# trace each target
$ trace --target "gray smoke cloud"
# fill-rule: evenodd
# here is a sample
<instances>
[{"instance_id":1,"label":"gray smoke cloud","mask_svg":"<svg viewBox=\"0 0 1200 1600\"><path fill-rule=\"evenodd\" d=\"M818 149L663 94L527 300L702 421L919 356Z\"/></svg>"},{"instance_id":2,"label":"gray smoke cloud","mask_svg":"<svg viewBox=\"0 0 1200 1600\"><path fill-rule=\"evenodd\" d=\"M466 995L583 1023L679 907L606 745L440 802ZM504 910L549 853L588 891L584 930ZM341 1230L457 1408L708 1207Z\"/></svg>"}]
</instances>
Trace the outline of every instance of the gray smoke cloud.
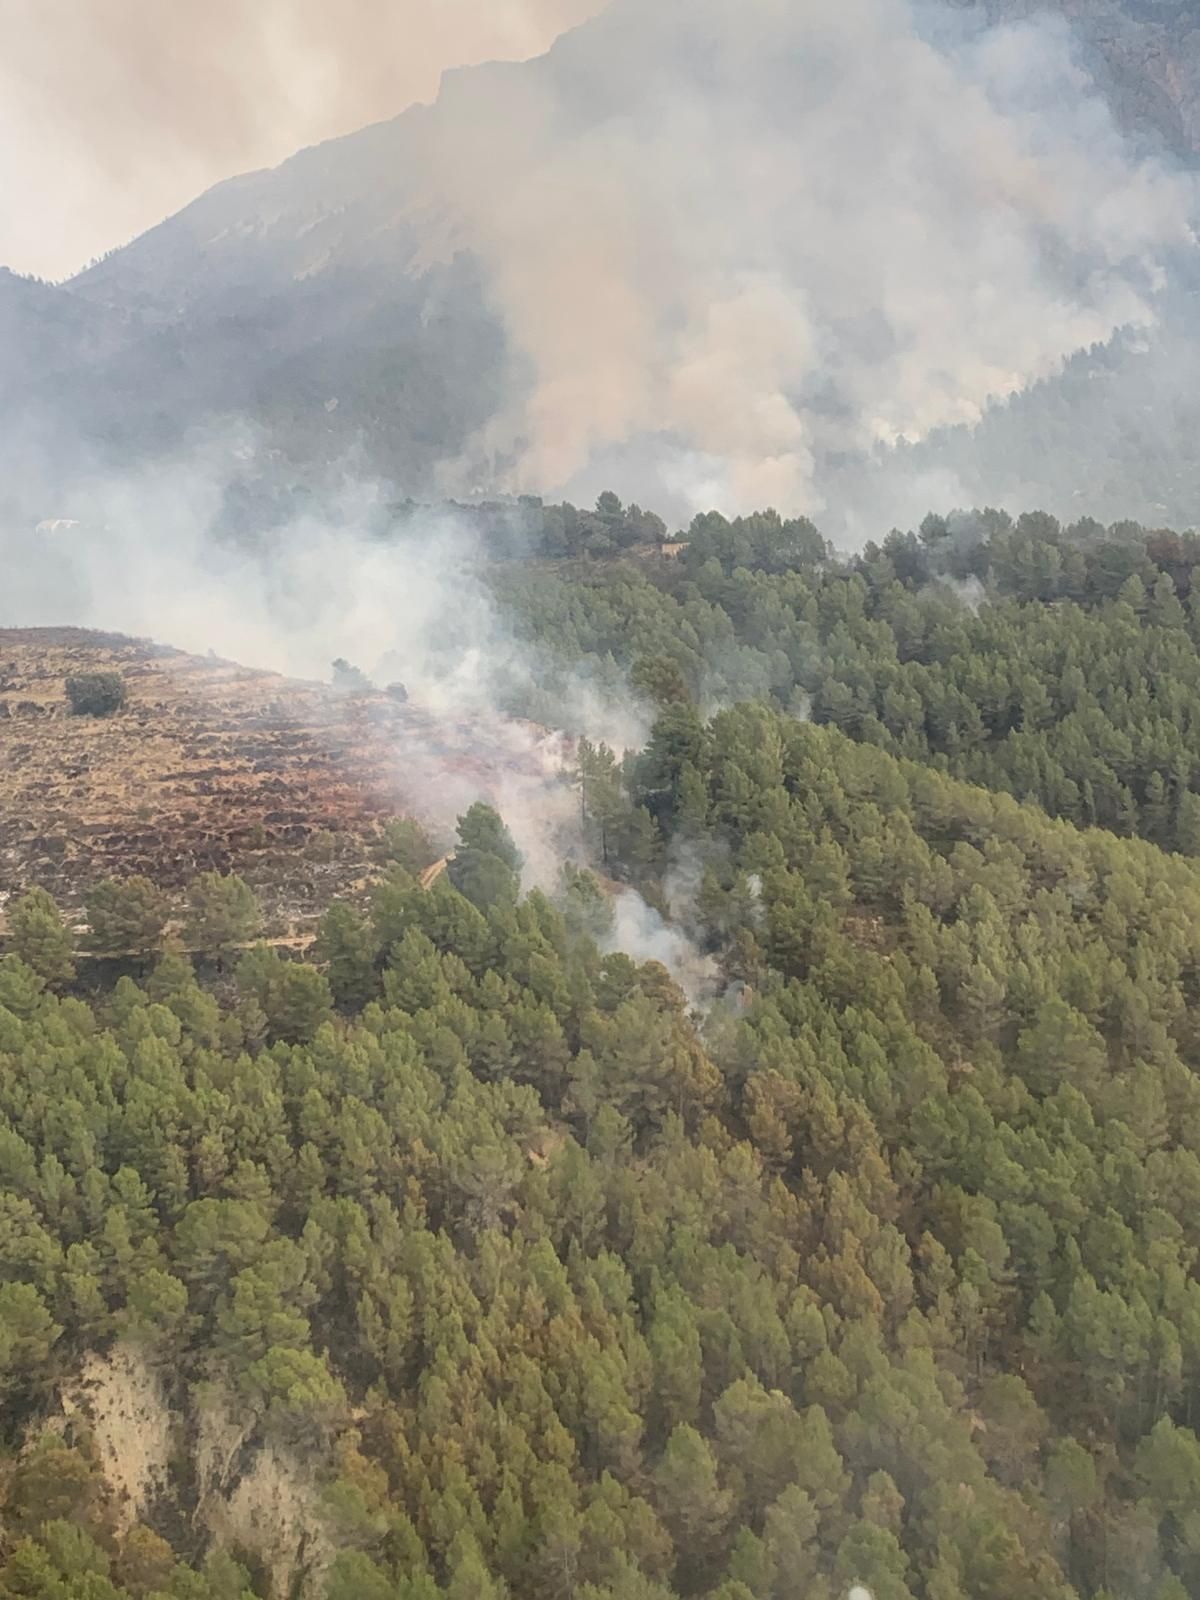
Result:
<instances>
[{"instance_id":1,"label":"gray smoke cloud","mask_svg":"<svg viewBox=\"0 0 1200 1600\"><path fill-rule=\"evenodd\" d=\"M168 0L2 0L0 21L0 263L51 278L63 277L103 251L123 243L225 176L279 162L295 149L396 114L409 104L434 98L442 71L470 62L535 56L561 32L597 10L602 0L345 0L334 6L323 0Z\"/></svg>"},{"instance_id":2,"label":"gray smoke cloud","mask_svg":"<svg viewBox=\"0 0 1200 1600\"><path fill-rule=\"evenodd\" d=\"M524 857L523 886L556 891L564 861L586 862L588 855L574 770L574 735L583 734L621 754L644 747L655 712L626 683L575 672L563 677L510 630L484 582L485 550L453 511L426 511L401 534L382 539L375 530L387 487L354 478L335 497L277 530L267 543L241 549L215 538L230 457L255 448L251 436L214 437L205 448L137 476L95 482L89 522L55 518L32 530L0 530L0 568L12 577L0 593L0 627L79 626L122 632L299 678L328 680L333 661L346 658L380 686L402 682L410 699L396 748L397 792L448 848L457 818L479 799L498 808ZM722 989L717 963L699 950L690 934L699 869L679 859L669 876L671 923L627 885L615 897L613 934L606 947L663 964L694 1007L707 1009ZM549 727L513 712L532 701L543 708Z\"/></svg>"},{"instance_id":3,"label":"gray smoke cloud","mask_svg":"<svg viewBox=\"0 0 1200 1600\"><path fill-rule=\"evenodd\" d=\"M252 436L216 434L204 446L134 475L94 480L85 496L86 520L51 518L34 528L0 528L0 559L7 578L0 595L0 626L79 626L121 632L301 678L327 679L334 658L347 658L381 684L400 679L432 715L502 719L512 704L532 704L548 665L505 624L483 578L486 551L452 509L427 509L413 522L383 538L378 531L392 497L390 487L356 476L319 497L320 504L246 546L216 534L226 497L230 458L256 450ZM552 699L559 726L623 749L639 747L648 728L645 712L625 683L577 677L555 683Z\"/></svg>"},{"instance_id":4,"label":"gray smoke cloud","mask_svg":"<svg viewBox=\"0 0 1200 1600\"><path fill-rule=\"evenodd\" d=\"M1130 155L1101 97L1074 59L1066 26L1046 18L982 31L957 12L895 0L844 0L838 6L759 0L618 0L596 21L561 40L533 69L455 76L443 89L418 208L438 200L446 232L429 247L445 255L465 245L484 260L494 302L531 380L485 428L446 480L590 496L606 479L652 503L729 509L766 504L821 510L823 462L978 418L988 402L1055 371L1067 353L1107 338L1120 325L1149 325L1170 254L1191 245L1192 180Z\"/></svg>"}]
</instances>

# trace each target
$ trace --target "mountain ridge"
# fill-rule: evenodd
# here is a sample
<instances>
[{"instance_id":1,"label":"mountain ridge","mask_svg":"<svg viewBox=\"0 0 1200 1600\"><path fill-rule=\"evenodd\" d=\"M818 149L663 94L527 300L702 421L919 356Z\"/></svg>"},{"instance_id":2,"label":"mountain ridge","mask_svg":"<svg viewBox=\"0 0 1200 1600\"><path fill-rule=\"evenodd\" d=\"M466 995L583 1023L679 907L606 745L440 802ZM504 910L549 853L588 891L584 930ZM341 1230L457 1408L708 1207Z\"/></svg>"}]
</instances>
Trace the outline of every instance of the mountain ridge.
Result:
<instances>
[{"instance_id":1,"label":"mountain ridge","mask_svg":"<svg viewBox=\"0 0 1200 1600\"><path fill-rule=\"evenodd\" d=\"M524 63L492 63L446 73L437 101L296 153L277 167L229 177L179 212L28 306L0 386L4 473L24 515L67 511L72 489L192 450L197 440L252 430L259 454L281 473L337 471L346 460L417 495L495 487L527 439L521 418L496 431L496 421L531 393L535 375L505 315L497 269L463 233L445 189L465 162L487 159L487 141L463 127L519 124L513 148L544 134L603 129L619 108L667 94L653 48L637 52L637 71L614 82L597 41L645 39L674 25L677 10L665 2L652 12L621 5L561 37L546 55ZM1063 2L1054 11L1074 28L1080 56L1108 81L1110 105L1143 150L1165 139L1179 156L1196 156L1190 94L1200 106L1200 31L1187 26L1186 7L1150 7L1126 0L1099 11ZM818 360L803 403L811 437L800 444L821 454L852 398ZM698 85L739 70L720 54L721 33L706 34L702 18L689 38ZM955 1L955 12L977 26L1024 19L1041 10L1019 0ZM572 379L580 392L628 380L619 368L592 376L584 363L605 350L599 339ZM652 435L643 450L605 455L618 481L658 447ZM1176 90L1179 112L1173 133L1154 98L1163 73ZM797 431L782 415L762 425L764 458L798 449L774 443L773 432ZM1133 495L1129 505L1091 505L1100 516L1148 515L1150 501ZM1194 521L1190 491L1163 510L1175 522ZM872 344L881 334L850 317L847 337ZM570 412L559 383L548 383L545 402ZM786 387L771 401L765 371L758 405L785 405ZM671 452L684 449L668 418L661 430ZM534 319L554 309L543 293L526 314ZM710 357L703 354L680 372L688 382ZM504 181L500 171L474 179L484 187ZM1071 490L1052 482L1062 512ZM994 476L981 475L979 493L994 492ZM965 492L976 489L970 472L956 475ZM863 463L849 450L851 477ZM825 495L840 492L834 471ZM576 247L586 270L587 240ZM588 399L601 418L606 401ZM690 469L685 451L675 475Z\"/></svg>"}]
</instances>

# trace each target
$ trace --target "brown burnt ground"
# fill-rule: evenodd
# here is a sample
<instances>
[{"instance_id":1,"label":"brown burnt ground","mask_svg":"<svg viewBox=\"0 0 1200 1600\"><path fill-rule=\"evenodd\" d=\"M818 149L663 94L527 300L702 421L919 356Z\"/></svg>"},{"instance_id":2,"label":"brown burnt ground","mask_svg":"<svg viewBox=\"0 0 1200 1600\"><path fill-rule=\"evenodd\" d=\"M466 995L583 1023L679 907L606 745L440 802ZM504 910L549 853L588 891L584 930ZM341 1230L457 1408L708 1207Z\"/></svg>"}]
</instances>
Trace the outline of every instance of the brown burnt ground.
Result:
<instances>
[{"instance_id":1,"label":"brown burnt ground","mask_svg":"<svg viewBox=\"0 0 1200 1600\"><path fill-rule=\"evenodd\" d=\"M403 745L414 714L383 694L341 695L330 688L118 636L73 629L0 630L0 898L40 883L74 916L89 885L107 876L141 872L167 887L178 886L205 870L240 871L255 887L275 931L306 921L333 896L361 886L371 871L371 843L384 819L403 813ZM69 714L64 681L70 674L118 670L127 682L128 705L109 719Z\"/></svg>"}]
</instances>

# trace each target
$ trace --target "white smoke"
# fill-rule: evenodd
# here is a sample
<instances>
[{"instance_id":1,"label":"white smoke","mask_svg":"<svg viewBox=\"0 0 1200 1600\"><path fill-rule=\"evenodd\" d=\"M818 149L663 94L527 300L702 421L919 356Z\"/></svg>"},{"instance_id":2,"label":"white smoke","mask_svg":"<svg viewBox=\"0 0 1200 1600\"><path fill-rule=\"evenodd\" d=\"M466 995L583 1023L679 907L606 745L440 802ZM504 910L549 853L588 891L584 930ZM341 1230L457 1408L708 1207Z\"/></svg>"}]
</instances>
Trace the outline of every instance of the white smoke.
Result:
<instances>
[{"instance_id":1,"label":"white smoke","mask_svg":"<svg viewBox=\"0 0 1200 1600\"><path fill-rule=\"evenodd\" d=\"M231 481L230 456L254 454L257 442L215 434L204 447L135 475L94 481L71 502L77 518L48 520L37 528L0 526L0 552L7 578L0 595L0 626L77 625L127 633L298 677L328 679L333 659L344 657L380 683L403 680L432 714L498 716L506 693L527 688L540 672L538 657L505 626L482 577L485 553L476 534L448 509L428 509L404 524L390 516L388 487L352 476L335 492L318 494L319 509L301 512L243 545L215 533ZM645 712L629 693L607 696L602 686L583 677L569 681L557 699L567 727L618 746L641 744L648 726Z\"/></svg>"},{"instance_id":2,"label":"white smoke","mask_svg":"<svg viewBox=\"0 0 1200 1600\"><path fill-rule=\"evenodd\" d=\"M10 579L0 591L0 626L78 625L140 637L299 678L329 681L333 661L346 659L379 687L401 682L409 695L404 746L397 750L398 789L444 837L473 800L486 799L502 811L528 861L527 882L551 887L564 854L581 849L578 800L566 779L572 753L570 735L584 733L617 749L642 747L651 715L626 686L594 682L583 673L557 678L552 694L543 688L547 664L506 627L484 580L485 553L476 534L450 512L428 511L389 534L379 533L389 494L379 485L352 479L338 493L244 548L213 535L226 493L230 456L248 449L246 439L214 438L206 449L136 477L93 483L84 520L49 521L38 529L0 531L0 563ZM554 731L514 714L534 701L555 710Z\"/></svg>"},{"instance_id":3,"label":"white smoke","mask_svg":"<svg viewBox=\"0 0 1200 1600\"><path fill-rule=\"evenodd\" d=\"M893 0L846 0L835 6L776 0L618 0L598 19L559 41L544 60L517 72L460 74L447 84L430 130L426 200L448 218L445 251L466 246L484 259L495 304L532 379L488 425L458 469L474 482L506 472L511 487L591 496L623 461L622 488L658 504L819 507L821 462L832 454L921 437L937 426L977 420L987 403L1056 370L1065 354L1108 337L1118 325L1151 323L1163 259L1190 239L1191 182L1130 157L1100 97L1072 59L1069 33L1045 19L972 34L944 8Z\"/></svg>"},{"instance_id":4,"label":"white smoke","mask_svg":"<svg viewBox=\"0 0 1200 1600\"><path fill-rule=\"evenodd\" d=\"M981 581L975 576L960 580L948 575L942 575L935 580L933 587L936 591L948 593L960 604L975 615L986 599L986 591Z\"/></svg>"},{"instance_id":5,"label":"white smoke","mask_svg":"<svg viewBox=\"0 0 1200 1600\"><path fill-rule=\"evenodd\" d=\"M717 997L723 986L718 964L713 957L703 954L681 926L668 922L634 890L627 889L617 895L614 904L614 926L607 942L607 949L624 952L639 962L656 961L666 968L693 1008L704 1008Z\"/></svg>"},{"instance_id":6,"label":"white smoke","mask_svg":"<svg viewBox=\"0 0 1200 1600\"><path fill-rule=\"evenodd\" d=\"M481 577L483 550L454 514L429 511L397 538L367 532L385 492L377 485L355 483L323 510L299 517L273 533L265 546L239 550L214 538L211 524L225 493L217 463L229 453L225 445L142 479L95 485L92 523L66 523L0 539L0 561L15 580L0 594L0 626L74 625L120 632L302 678L328 680L333 660L344 657L379 685L402 682L410 697L396 751L397 794L448 843L458 817L479 799L500 811L525 859L523 886L554 890L564 859L585 860L586 848L573 764L576 731L621 752L644 745L652 715L630 692L614 695L584 677L569 678L555 697L557 727L549 729L510 714L507 701L540 675L542 663L505 628ZM695 1006L712 998L718 987L716 964L630 888L617 896L612 948L664 965Z\"/></svg>"},{"instance_id":7,"label":"white smoke","mask_svg":"<svg viewBox=\"0 0 1200 1600\"><path fill-rule=\"evenodd\" d=\"M267 289L308 375L321 382L320 337L307 349L297 294L345 294L348 326L422 291L400 278L463 251L473 297L476 275L507 338L507 365L488 339L443 378L456 420L415 452L424 473L441 450L442 485L457 494L504 487L589 501L607 485L675 516L711 506L819 511L860 541L937 505L976 503L967 466L941 468L901 450L897 474L867 471L896 444L979 419L990 402L1056 373L1067 354L1155 320L1171 270L1193 246L1194 178L1131 156L1102 97L1076 61L1067 25L1045 17L983 29L977 9L913 0L617 0L534 61L450 72L436 104L211 194L74 289L88 305L113 304L104 339L147 297L190 338L198 305L246 315ZM77 473L92 423L98 439L156 437L219 401L163 376L162 415L97 378L85 357L80 372L98 384L92 419L86 382L75 412L50 383L45 402L57 471ZM17 386L8 433L6 490L24 491L42 413ZM265 356L218 352L195 359L218 397L256 392ZM386 422L406 438L403 399L392 416L386 400L340 411L336 448ZM1003 499L1040 480L1035 450L1004 463ZM300 429L279 423L283 446L322 449L299 382ZM594 0L514 8L543 24L588 13ZM67 300L39 303L30 368L38 381L37 318L71 314ZM436 316L450 290L437 275L426 311ZM457 428L491 412L462 449Z\"/></svg>"}]
</instances>

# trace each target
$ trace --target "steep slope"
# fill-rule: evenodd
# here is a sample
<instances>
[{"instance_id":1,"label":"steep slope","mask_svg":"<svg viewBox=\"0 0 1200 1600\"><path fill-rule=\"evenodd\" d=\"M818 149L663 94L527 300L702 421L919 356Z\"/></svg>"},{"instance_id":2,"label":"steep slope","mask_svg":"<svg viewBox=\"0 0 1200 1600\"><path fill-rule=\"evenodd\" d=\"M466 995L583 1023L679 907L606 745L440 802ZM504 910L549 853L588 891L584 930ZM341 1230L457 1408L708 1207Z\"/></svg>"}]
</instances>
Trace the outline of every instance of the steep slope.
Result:
<instances>
[{"instance_id":1,"label":"steep slope","mask_svg":"<svg viewBox=\"0 0 1200 1600\"><path fill-rule=\"evenodd\" d=\"M108 875L141 872L164 884L178 884L202 871L238 869L261 887L276 931L284 931L311 895L318 903L363 874L377 824L403 807L396 753L402 710L383 696L340 698L324 685L301 683L129 639L71 630L0 631L0 885L9 894L22 885L39 882L75 912L87 887ZM65 676L98 671L119 671L130 695L125 710L110 719L70 715L62 692ZM312 858L297 872L304 845L333 833L340 841L326 864Z\"/></svg>"},{"instance_id":2,"label":"steep slope","mask_svg":"<svg viewBox=\"0 0 1200 1600\"><path fill-rule=\"evenodd\" d=\"M1086 515L1107 523L1131 518L1148 526L1193 527L1200 523L1200 470L1192 444L1200 427L1200 399L1194 381L1200 349L1197 291L1193 288L1164 307L1160 324L1152 330L1122 332L1111 341L1071 356L1060 372L990 406L977 426L934 430L925 440L846 465L836 474L830 494L859 538L879 535L886 527L917 523L929 508L1037 506L1067 521ZM1184 281L1195 280L1196 262L1191 262Z\"/></svg>"},{"instance_id":3,"label":"steep slope","mask_svg":"<svg viewBox=\"0 0 1200 1600\"><path fill-rule=\"evenodd\" d=\"M85 1003L16 960L0 961L0 1367L6 1388L0 1591L113 1599L293 1594L303 1599L845 1600L859 1583L882 1600L1185 1600L1200 1583L1194 1524L1200 1363L1199 868L1143 843L1085 830L755 705L702 720L678 705L663 717L620 803L654 800L672 855L688 852L704 876L695 925L736 983L702 1023L658 966L600 952L579 922L588 888L520 900L499 851L512 845L494 814L462 834L477 870L428 890L394 873L362 919L346 908L327 927L328 968L256 952L239 968L240 1005L204 991L178 957ZM36 1437L64 1400L75 1409L62 1437Z\"/></svg>"},{"instance_id":4,"label":"steep slope","mask_svg":"<svg viewBox=\"0 0 1200 1600\"><path fill-rule=\"evenodd\" d=\"M76 365L104 362L130 338L133 322L129 312L115 311L69 289L18 276L0 266L0 348L4 353L4 381L34 390Z\"/></svg>"}]
</instances>

